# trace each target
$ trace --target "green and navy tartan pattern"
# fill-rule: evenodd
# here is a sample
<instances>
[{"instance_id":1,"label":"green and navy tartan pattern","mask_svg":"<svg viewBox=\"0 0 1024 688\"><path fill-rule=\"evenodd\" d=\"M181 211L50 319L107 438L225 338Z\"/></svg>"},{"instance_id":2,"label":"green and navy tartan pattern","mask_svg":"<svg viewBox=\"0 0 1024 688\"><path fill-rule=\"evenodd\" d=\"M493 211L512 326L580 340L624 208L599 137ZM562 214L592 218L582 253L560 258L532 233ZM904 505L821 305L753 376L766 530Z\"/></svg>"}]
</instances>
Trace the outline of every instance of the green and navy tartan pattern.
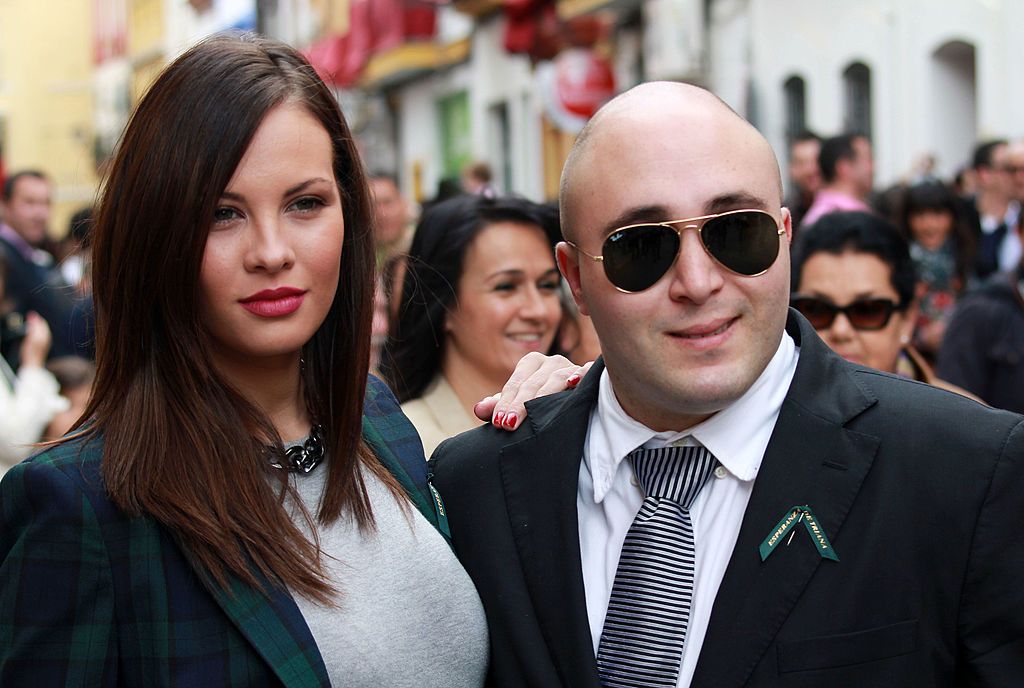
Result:
<instances>
[{"instance_id":1,"label":"green and navy tartan pattern","mask_svg":"<svg viewBox=\"0 0 1024 688\"><path fill-rule=\"evenodd\" d=\"M427 467L422 442L413 425L402 412L391 390L376 377L369 376L363 416L363 435L378 457L399 481L413 503L432 525L438 527L437 516L428 485Z\"/></svg>"},{"instance_id":2,"label":"green and navy tartan pattern","mask_svg":"<svg viewBox=\"0 0 1024 688\"><path fill-rule=\"evenodd\" d=\"M292 597L285 591L266 584L267 596L233 579L230 591L206 586L168 532L148 517L129 518L106 497L100 476L101 442L69 442L46 451L11 469L0 484L0 686L184 686L195 687L252 686L327 687L329 683L320 653ZM391 469L429 521L435 522L427 486L426 467L419 439L385 386L371 377L364 415L364 434L386 466Z\"/></svg>"}]
</instances>

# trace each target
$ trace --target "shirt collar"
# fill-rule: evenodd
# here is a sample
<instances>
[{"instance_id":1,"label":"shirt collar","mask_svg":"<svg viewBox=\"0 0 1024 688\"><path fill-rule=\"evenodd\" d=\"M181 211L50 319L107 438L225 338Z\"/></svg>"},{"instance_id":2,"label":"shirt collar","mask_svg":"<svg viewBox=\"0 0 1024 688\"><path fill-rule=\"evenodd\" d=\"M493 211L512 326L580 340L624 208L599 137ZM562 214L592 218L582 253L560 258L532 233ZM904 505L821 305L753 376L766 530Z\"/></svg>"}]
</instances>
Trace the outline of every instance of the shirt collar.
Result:
<instances>
[{"instance_id":1,"label":"shirt collar","mask_svg":"<svg viewBox=\"0 0 1024 688\"><path fill-rule=\"evenodd\" d=\"M799 355L799 349L789 334L784 332L778 349L760 376L741 398L704 421L684 431L655 432L628 415L616 398L607 369L602 372L599 384L598 403L592 416L586 457L593 479L595 502L600 503L611 488L619 466L629 453L640 446L661 447L676 443L685 444L699 443L708 449L731 474L741 481L751 481L755 479L795 371Z\"/></svg>"}]
</instances>

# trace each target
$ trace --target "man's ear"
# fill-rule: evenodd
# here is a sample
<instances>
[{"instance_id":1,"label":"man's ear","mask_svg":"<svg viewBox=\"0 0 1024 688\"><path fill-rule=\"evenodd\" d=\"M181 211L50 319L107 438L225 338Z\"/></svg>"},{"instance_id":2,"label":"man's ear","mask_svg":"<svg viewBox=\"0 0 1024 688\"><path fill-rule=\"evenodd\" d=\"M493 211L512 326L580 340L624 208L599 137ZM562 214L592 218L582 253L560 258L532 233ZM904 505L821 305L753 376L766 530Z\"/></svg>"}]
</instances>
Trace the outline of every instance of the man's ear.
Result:
<instances>
[{"instance_id":1,"label":"man's ear","mask_svg":"<svg viewBox=\"0 0 1024 688\"><path fill-rule=\"evenodd\" d=\"M581 287L579 259L577 250L564 241L558 243L555 249L557 265L570 290L580 312L585 315L590 316Z\"/></svg>"},{"instance_id":2,"label":"man's ear","mask_svg":"<svg viewBox=\"0 0 1024 688\"><path fill-rule=\"evenodd\" d=\"M791 245L793 237L792 216L791 212L788 208L784 207L781 209L782 227L785 231L785 237Z\"/></svg>"}]
</instances>

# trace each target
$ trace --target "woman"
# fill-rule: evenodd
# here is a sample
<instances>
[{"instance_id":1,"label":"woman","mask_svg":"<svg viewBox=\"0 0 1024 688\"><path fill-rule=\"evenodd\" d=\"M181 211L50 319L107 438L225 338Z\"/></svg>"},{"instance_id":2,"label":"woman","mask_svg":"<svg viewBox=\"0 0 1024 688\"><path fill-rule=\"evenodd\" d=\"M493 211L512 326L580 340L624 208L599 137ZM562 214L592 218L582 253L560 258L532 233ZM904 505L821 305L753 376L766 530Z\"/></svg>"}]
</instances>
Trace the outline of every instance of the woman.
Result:
<instances>
[{"instance_id":1,"label":"woman","mask_svg":"<svg viewBox=\"0 0 1024 688\"><path fill-rule=\"evenodd\" d=\"M935 378L933 371L911 344L916 318L915 273L906 242L891 223L880 217L862 212L836 212L824 216L803 232L794 250L792 306L809 320L825 342L837 353L852 362L887 372L900 374L968 396L967 392Z\"/></svg>"},{"instance_id":2,"label":"woman","mask_svg":"<svg viewBox=\"0 0 1024 688\"><path fill-rule=\"evenodd\" d=\"M903 206L902 229L910 244L909 249L920 287L914 343L926 356L933 359L937 353L957 299L970 277L969 268L973 263L973 240L965 224L960 220L957 200L946 186L939 182L922 182L906 189Z\"/></svg>"},{"instance_id":3,"label":"woman","mask_svg":"<svg viewBox=\"0 0 1024 688\"><path fill-rule=\"evenodd\" d=\"M551 349L562 314L559 298L560 278L551 248L557 240L557 219L552 209L521 199L464 195L440 203L426 211L417 228L408 259L398 316L388 343L389 361L388 378L404 411L420 434L427 456L444 439L479 425L473 413L473 403L500 387L512 372L520 358L531 352L547 353ZM518 414L495 418L497 424L513 427L519 422Z\"/></svg>"},{"instance_id":4,"label":"woman","mask_svg":"<svg viewBox=\"0 0 1024 688\"><path fill-rule=\"evenodd\" d=\"M352 136L332 95L301 56L283 44L254 37L217 37L190 49L165 70L139 105L127 128L105 185L93 234L97 344L95 392L73 435L10 471L0 487L0 685L181 686L423 686L480 686L487 662L487 634L479 598L435 525L440 525L414 434L381 382L367 379L374 284L371 212L366 184ZM425 572L445 585L423 585Z\"/></svg>"}]
</instances>

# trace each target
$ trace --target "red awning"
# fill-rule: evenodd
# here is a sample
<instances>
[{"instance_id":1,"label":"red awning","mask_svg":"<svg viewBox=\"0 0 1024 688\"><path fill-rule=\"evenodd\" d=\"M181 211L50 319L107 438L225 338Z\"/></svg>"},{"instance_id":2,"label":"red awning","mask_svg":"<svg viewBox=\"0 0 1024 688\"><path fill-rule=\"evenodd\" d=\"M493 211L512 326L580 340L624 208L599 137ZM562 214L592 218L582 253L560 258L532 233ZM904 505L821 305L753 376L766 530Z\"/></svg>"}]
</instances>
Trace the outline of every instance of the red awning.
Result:
<instances>
[{"instance_id":1,"label":"red awning","mask_svg":"<svg viewBox=\"0 0 1024 688\"><path fill-rule=\"evenodd\" d=\"M436 4L427 0L351 0L349 30L345 35L327 37L311 45L305 52L312 65L326 82L342 87L349 86L357 82L366 64L372 55L398 46L410 40L428 40L434 37L436 30Z\"/></svg>"}]
</instances>

